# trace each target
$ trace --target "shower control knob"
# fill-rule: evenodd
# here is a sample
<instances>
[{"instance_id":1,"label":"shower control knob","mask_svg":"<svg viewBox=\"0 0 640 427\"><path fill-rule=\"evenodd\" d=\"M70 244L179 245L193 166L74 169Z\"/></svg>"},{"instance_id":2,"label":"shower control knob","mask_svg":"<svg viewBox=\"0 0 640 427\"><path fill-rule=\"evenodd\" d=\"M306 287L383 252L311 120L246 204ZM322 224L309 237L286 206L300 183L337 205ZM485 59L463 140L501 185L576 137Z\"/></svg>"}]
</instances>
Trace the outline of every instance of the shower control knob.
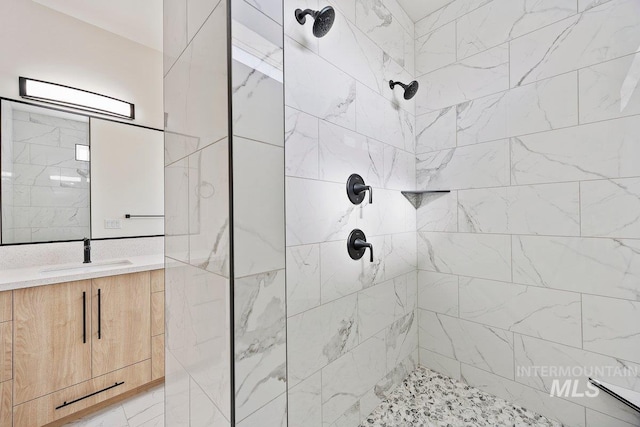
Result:
<instances>
[{"instance_id":1,"label":"shower control knob","mask_svg":"<svg viewBox=\"0 0 640 427\"><path fill-rule=\"evenodd\" d=\"M370 251L370 262L373 262L373 245L367 242L364 232L358 229L354 229L350 234L348 238L347 245L348 252L351 258L355 260L360 260L365 254L367 247Z\"/></svg>"},{"instance_id":2,"label":"shower control knob","mask_svg":"<svg viewBox=\"0 0 640 427\"><path fill-rule=\"evenodd\" d=\"M369 204L372 204L372 187L365 185L363 178L357 174L352 174L347 181L346 189L348 197L351 202L356 205L360 204L364 199L366 190L369 192Z\"/></svg>"}]
</instances>

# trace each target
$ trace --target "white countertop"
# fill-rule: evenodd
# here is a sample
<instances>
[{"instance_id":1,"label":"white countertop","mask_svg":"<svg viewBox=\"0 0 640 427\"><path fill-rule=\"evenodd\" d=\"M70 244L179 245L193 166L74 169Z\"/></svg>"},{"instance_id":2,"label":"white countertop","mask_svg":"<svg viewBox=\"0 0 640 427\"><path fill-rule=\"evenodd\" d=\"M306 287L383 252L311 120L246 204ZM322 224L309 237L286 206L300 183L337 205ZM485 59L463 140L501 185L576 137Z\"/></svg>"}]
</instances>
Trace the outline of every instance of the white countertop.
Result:
<instances>
[{"instance_id":1,"label":"white countertop","mask_svg":"<svg viewBox=\"0 0 640 427\"><path fill-rule=\"evenodd\" d=\"M97 260L92 264L85 265L80 262L70 264L50 265L13 269L7 269L0 271L0 291L4 291L51 284L82 280L160 269L164 268L164 258L163 254L119 258L113 259ZM109 265L105 263L127 260L132 263L125 265ZM61 271L42 271L56 269Z\"/></svg>"}]
</instances>

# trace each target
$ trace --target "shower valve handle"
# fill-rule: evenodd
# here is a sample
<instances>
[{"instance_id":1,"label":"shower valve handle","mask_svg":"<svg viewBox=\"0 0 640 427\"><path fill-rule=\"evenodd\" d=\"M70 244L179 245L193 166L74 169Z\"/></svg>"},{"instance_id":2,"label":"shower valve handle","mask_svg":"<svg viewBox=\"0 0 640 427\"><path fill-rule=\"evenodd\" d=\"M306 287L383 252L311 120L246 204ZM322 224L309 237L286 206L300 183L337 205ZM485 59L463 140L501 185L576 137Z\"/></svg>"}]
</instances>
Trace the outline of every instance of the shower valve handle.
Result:
<instances>
[{"instance_id":1,"label":"shower valve handle","mask_svg":"<svg viewBox=\"0 0 640 427\"><path fill-rule=\"evenodd\" d=\"M373 199L372 195L373 191L371 186L369 186L361 184L355 184L354 187L354 191L357 195L365 191L369 191L369 204L373 204Z\"/></svg>"},{"instance_id":2,"label":"shower valve handle","mask_svg":"<svg viewBox=\"0 0 640 427\"><path fill-rule=\"evenodd\" d=\"M361 239L356 239L354 243L354 248L359 250L368 248L370 251L370 262L373 262L373 245Z\"/></svg>"},{"instance_id":3,"label":"shower valve handle","mask_svg":"<svg viewBox=\"0 0 640 427\"><path fill-rule=\"evenodd\" d=\"M369 204L372 204L373 200L372 194L373 192L371 186L365 185L363 178L357 174L352 174L348 179L346 185L346 191L349 199L352 203L356 205L361 204L364 200L366 191L370 192L369 193Z\"/></svg>"},{"instance_id":4,"label":"shower valve handle","mask_svg":"<svg viewBox=\"0 0 640 427\"><path fill-rule=\"evenodd\" d=\"M367 242L364 232L358 229L354 229L350 234L348 238L347 245L348 252L351 258L355 260L359 260L363 257L368 247L370 254L370 262L373 263L373 245Z\"/></svg>"}]
</instances>

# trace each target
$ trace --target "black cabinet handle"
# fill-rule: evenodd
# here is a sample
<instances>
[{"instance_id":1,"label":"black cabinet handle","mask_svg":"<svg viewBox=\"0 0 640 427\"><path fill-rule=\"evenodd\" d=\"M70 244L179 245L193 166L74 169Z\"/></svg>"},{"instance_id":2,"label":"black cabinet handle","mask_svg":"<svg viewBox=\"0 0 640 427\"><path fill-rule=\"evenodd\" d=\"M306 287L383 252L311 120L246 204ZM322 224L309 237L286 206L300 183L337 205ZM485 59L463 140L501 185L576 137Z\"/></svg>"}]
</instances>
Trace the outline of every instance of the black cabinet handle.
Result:
<instances>
[{"instance_id":1,"label":"black cabinet handle","mask_svg":"<svg viewBox=\"0 0 640 427\"><path fill-rule=\"evenodd\" d=\"M101 289L98 289L98 339L101 339Z\"/></svg>"},{"instance_id":2,"label":"black cabinet handle","mask_svg":"<svg viewBox=\"0 0 640 427\"><path fill-rule=\"evenodd\" d=\"M65 401L64 400L63 404L56 407L55 410L59 410L60 409L78 402L96 395L100 393L104 392L124 384L124 381L121 382L117 382L112 385L100 390L82 397L81 397L69 402Z\"/></svg>"},{"instance_id":3,"label":"black cabinet handle","mask_svg":"<svg viewBox=\"0 0 640 427\"><path fill-rule=\"evenodd\" d=\"M86 292L83 292L83 343L87 344L86 343L86 297Z\"/></svg>"}]
</instances>

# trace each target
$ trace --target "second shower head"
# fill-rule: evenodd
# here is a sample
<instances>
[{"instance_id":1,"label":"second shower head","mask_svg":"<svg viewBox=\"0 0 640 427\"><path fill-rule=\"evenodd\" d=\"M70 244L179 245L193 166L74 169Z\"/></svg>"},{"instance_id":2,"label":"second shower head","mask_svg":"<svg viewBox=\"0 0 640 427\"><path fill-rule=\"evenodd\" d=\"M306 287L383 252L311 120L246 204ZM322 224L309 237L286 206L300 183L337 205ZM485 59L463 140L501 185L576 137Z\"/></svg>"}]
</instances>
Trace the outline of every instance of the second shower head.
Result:
<instances>
[{"instance_id":1,"label":"second shower head","mask_svg":"<svg viewBox=\"0 0 640 427\"><path fill-rule=\"evenodd\" d=\"M307 15L311 15L314 18L313 33L315 37L320 38L326 35L332 27L335 20L335 11L332 6L328 6L319 11L316 11L309 9L304 10L296 9L295 14L296 19L301 25L305 24Z\"/></svg>"},{"instance_id":2,"label":"second shower head","mask_svg":"<svg viewBox=\"0 0 640 427\"><path fill-rule=\"evenodd\" d=\"M404 99L409 100L413 98L416 94L419 88L419 84L416 80L407 85L403 83L399 82L395 82L391 79L389 83L392 90L397 85L401 86L404 90Z\"/></svg>"}]
</instances>

